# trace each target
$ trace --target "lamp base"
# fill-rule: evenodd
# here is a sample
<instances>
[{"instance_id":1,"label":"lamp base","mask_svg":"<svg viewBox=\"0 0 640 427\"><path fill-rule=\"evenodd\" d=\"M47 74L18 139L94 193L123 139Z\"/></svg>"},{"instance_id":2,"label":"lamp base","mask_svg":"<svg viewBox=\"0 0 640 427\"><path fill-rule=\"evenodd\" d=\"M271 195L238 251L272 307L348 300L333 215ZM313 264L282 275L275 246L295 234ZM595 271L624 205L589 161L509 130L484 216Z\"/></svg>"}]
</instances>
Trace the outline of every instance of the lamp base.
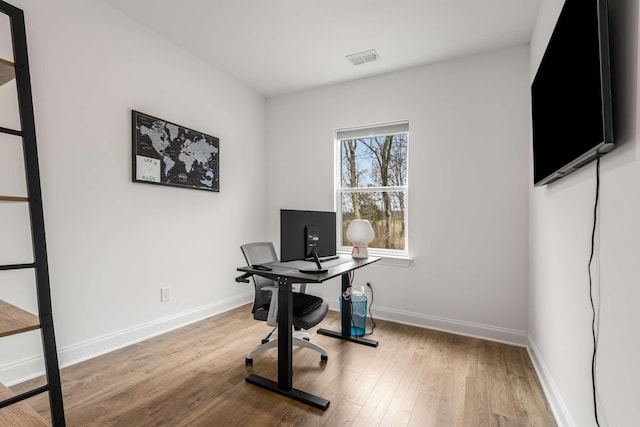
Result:
<instances>
[{"instance_id":1,"label":"lamp base","mask_svg":"<svg viewBox=\"0 0 640 427\"><path fill-rule=\"evenodd\" d=\"M355 258L368 258L368 250L367 246L353 246L352 253L352 257Z\"/></svg>"}]
</instances>

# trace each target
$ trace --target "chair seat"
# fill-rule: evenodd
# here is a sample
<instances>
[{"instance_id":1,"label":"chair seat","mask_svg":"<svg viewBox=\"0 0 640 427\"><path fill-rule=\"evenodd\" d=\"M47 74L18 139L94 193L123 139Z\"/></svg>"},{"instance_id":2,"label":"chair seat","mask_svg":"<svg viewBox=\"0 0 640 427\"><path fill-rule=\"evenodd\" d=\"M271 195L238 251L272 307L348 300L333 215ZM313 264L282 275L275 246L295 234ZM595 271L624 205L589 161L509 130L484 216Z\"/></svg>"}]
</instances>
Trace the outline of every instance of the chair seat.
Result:
<instances>
[{"instance_id":1,"label":"chair seat","mask_svg":"<svg viewBox=\"0 0 640 427\"><path fill-rule=\"evenodd\" d=\"M301 315L294 314L292 320L293 326L307 330L319 324L325 317L328 311L328 304L324 302L320 298L320 306L309 313ZM254 313L254 319L257 320L266 321L268 316L269 306L258 308ZM297 294L294 294L294 299L295 297Z\"/></svg>"},{"instance_id":2,"label":"chair seat","mask_svg":"<svg viewBox=\"0 0 640 427\"><path fill-rule=\"evenodd\" d=\"M294 293L293 298L293 312L294 316L299 316L307 314L319 308L323 301L321 298L316 296L302 293Z\"/></svg>"},{"instance_id":3,"label":"chair seat","mask_svg":"<svg viewBox=\"0 0 640 427\"><path fill-rule=\"evenodd\" d=\"M299 316L293 316L293 326L301 328L307 330L317 325L323 320L327 313L329 308L328 303L322 302L319 308L307 314Z\"/></svg>"}]
</instances>

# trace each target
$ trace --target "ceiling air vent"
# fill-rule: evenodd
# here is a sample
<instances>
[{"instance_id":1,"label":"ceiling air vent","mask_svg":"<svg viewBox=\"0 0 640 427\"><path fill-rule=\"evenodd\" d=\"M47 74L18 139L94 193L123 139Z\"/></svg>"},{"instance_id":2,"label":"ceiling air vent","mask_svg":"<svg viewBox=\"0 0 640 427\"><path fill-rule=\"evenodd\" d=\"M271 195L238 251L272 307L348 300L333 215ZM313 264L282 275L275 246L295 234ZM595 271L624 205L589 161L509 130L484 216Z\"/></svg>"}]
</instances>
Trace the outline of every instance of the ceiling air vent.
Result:
<instances>
[{"instance_id":1,"label":"ceiling air vent","mask_svg":"<svg viewBox=\"0 0 640 427\"><path fill-rule=\"evenodd\" d=\"M348 55L346 57L354 66L362 64L379 60L379 56L375 50L371 48L371 50L366 51Z\"/></svg>"}]
</instances>

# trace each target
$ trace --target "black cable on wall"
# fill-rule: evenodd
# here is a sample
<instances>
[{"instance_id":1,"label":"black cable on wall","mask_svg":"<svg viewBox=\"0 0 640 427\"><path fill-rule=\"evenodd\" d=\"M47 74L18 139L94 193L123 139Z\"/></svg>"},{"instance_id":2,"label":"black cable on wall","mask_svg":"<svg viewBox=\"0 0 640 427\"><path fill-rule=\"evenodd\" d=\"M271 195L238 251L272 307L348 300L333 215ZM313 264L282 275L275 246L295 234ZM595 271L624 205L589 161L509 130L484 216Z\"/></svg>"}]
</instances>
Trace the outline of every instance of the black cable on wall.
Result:
<instances>
[{"instance_id":1,"label":"black cable on wall","mask_svg":"<svg viewBox=\"0 0 640 427\"><path fill-rule=\"evenodd\" d=\"M593 349L591 365L592 386L595 421L598 427L600 426L599 421L597 406L596 368L596 360L598 340L598 336L596 328L596 318L599 317L599 303L597 313L594 302L593 293L593 283L591 271L591 267L595 251L595 237L598 219L597 213L599 198L600 174L600 156L596 160L596 185L595 200L593 214L593 224L591 238L591 251L588 265L589 289L590 300L592 311L592 324L591 326L593 342Z\"/></svg>"}]
</instances>

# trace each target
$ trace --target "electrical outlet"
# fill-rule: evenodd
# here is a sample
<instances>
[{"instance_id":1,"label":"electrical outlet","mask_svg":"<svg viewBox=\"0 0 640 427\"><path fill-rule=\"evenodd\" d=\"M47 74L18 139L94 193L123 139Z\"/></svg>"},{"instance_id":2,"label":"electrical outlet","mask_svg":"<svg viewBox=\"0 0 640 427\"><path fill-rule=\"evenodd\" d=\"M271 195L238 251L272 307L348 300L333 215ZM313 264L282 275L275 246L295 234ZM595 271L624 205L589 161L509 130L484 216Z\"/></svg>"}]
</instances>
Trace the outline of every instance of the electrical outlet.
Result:
<instances>
[{"instance_id":1,"label":"electrical outlet","mask_svg":"<svg viewBox=\"0 0 640 427\"><path fill-rule=\"evenodd\" d=\"M165 288L161 288L161 302L166 302L170 300L170 288L168 287L163 287Z\"/></svg>"}]
</instances>

